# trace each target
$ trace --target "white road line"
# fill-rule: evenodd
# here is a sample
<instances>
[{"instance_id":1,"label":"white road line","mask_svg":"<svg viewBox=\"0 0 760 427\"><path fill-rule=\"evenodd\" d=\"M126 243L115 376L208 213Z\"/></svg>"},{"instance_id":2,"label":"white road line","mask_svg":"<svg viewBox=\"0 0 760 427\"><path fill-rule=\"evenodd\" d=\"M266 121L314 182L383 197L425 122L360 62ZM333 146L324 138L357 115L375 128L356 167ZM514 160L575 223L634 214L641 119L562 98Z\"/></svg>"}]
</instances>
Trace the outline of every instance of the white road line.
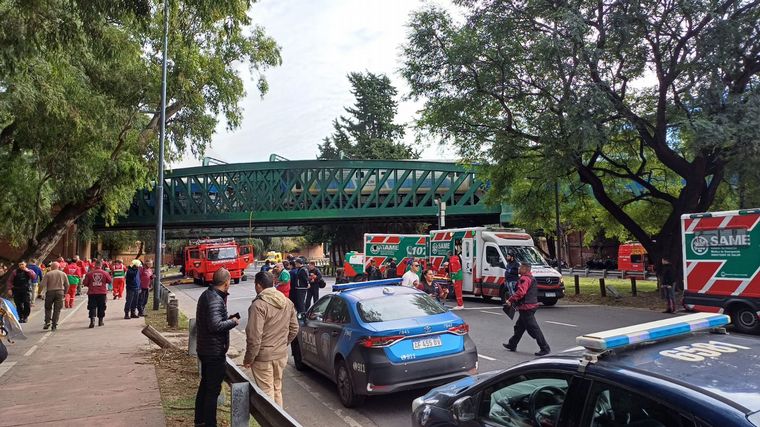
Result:
<instances>
[{"instance_id":1,"label":"white road line","mask_svg":"<svg viewBox=\"0 0 760 427\"><path fill-rule=\"evenodd\" d=\"M552 321L545 321L545 323L547 323L559 325L571 327L578 327L577 325L565 323Z\"/></svg>"},{"instance_id":2,"label":"white road line","mask_svg":"<svg viewBox=\"0 0 760 427\"><path fill-rule=\"evenodd\" d=\"M1 365L0 366L0 377L1 377L6 373L14 366L18 363L14 361L15 362L6 362Z\"/></svg>"},{"instance_id":3,"label":"white road line","mask_svg":"<svg viewBox=\"0 0 760 427\"><path fill-rule=\"evenodd\" d=\"M482 312L487 314L500 315L501 315L500 313L487 311L483 310L479 310Z\"/></svg>"},{"instance_id":4,"label":"white road line","mask_svg":"<svg viewBox=\"0 0 760 427\"><path fill-rule=\"evenodd\" d=\"M35 352L38 347L38 345L34 345L23 355L26 357L28 357Z\"/></svg>"},{"instance_id":5,"label":"white road line","mask_svg":"<svg viewBox=\"0 0 760 427\"><path fill-rule=\"evenodd\" d=\"M496 361L497 359L487 356L480 354L478 354L478 357L487 360L492 361Z\"/></svg>"}]
</instances>

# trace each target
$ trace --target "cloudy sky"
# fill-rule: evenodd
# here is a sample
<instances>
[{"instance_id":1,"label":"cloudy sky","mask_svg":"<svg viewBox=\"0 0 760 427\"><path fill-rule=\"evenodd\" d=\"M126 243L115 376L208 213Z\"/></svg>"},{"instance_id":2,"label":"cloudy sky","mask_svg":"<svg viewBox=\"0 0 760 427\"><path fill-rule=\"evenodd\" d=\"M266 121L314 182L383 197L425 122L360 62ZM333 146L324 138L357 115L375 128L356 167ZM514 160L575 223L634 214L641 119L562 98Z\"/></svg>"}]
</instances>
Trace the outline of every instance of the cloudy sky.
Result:
<instances>
[{"instance_id":1,"label":"cloudy sky","mask_svg":"<svg viewBox=\"0 0 760 427\"><path fill-rule=\"evenodd\" d=\"M246 81L248 96L243 100L244 116L242 126L233 132L228 132L221 126L207 155L228 162L266 161L272 152L294 160L316 158L318 144L331 133L331 121L343 112L343 107L354 103L346 76L351 71L369 71L388 74L402 96L408 88L398 72L401 63L400 46L405 40L410 12L432 3L449 7L447 0L262 0L251 8L250 14L282 48L283 65L265 72L271 89L263 99L257 93L254 80L247 74ZM397 122L410 124L421 105L400 100ZM423 158L454 158L453 154L436 146L424 147ZM173 167L198 166L201 162L188 155L185 160ZM409 129L407 139L412 142L414 135Z\"/></svg>"}]
</instances>

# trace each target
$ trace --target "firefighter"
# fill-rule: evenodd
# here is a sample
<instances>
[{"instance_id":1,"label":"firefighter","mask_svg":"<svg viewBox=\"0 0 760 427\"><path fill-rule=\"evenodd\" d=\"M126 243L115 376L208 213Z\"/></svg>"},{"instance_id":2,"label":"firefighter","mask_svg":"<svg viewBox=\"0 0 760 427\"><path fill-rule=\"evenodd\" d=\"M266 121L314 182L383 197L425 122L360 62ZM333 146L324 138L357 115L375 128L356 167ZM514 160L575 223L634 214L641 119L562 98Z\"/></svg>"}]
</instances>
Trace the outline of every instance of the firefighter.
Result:
<instances>
[{"instance_id":1,"label":"firefighter","mask_svg":"<svg viewBox=\"0 0 760 427\"><path fill-rule=\"evenodd\" d=\"M116 259L111 267L113 283L113 298L114 300L123 298L126 283L125 279L126 273L126 268L123 263L122 259Z\"/></svg>"},{"instance_id":2,"label":"firefighter","mask_svg":"<svg viewBox=\"0 0 760 427\"><path fill-rule=\"evenodd\" d=\"M64 304L65 308L73 308L73 305L78 288L80 287L83 274L80 268L73 260L69 260L64 269L64 271L67 275L69 285L64 300Z\"/></svg>"}]
</instances>

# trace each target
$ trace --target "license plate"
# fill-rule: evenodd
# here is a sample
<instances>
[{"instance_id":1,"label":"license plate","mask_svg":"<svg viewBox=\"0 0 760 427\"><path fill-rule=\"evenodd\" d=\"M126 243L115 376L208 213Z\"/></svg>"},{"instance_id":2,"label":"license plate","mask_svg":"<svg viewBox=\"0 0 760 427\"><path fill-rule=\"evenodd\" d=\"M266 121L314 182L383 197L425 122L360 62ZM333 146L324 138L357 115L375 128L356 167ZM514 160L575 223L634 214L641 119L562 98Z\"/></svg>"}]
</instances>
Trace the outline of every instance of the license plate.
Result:
<instances>
[{"instance_id":1,"label":"license plate","mask_svg":"<svg viewBox=\"0 0 760 427\"><path fill-rule=\"evenodd\" d=\"M413 350L417 350L435 347L441 346L442 342L440 337L434 337L428 338L418 340L413 342Z\"/></svg>"},{"instance_id":2,"label":"license plate","mask_svg":"<svg viewBox=\"0 0 760 427\"><path fill-rule=\"evenodd\" d=\"M556 293L550 292L548 292L544 294L546 295L544 296L549 297L556 297Z\"/></svg>"}]
</instances>

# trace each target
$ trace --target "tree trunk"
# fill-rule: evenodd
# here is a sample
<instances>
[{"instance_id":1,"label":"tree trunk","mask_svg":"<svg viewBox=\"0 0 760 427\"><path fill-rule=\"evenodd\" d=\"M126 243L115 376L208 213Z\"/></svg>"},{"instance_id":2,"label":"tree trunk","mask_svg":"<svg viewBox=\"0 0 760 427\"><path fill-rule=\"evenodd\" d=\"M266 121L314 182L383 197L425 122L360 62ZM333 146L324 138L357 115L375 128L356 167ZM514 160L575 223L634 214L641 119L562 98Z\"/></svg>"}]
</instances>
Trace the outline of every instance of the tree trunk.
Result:
<instances>
[{"instance_id":1,"label":"tree trunk","mask_svg":"<svg viewBox=\"0 0 760 427\"><path fill-rule=\"evenodd\" d=\"M138 249L135 259L139 259L143 254L144 248L144 241L141 240L138 246Z\"/></svg>"}]
</instances>

